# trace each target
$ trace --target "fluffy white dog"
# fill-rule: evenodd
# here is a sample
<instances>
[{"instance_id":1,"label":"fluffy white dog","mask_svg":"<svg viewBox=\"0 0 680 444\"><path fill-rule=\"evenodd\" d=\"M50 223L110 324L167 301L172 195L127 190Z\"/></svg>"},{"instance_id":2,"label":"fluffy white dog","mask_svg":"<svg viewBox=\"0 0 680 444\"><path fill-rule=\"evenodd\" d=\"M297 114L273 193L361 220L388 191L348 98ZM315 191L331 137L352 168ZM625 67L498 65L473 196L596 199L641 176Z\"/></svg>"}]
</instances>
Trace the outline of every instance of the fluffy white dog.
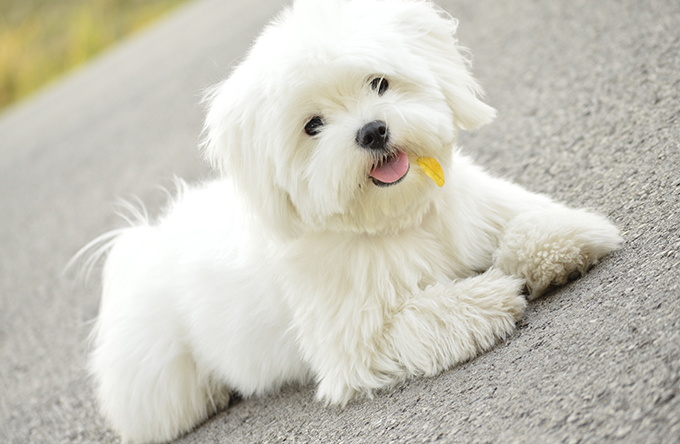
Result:
<instances>
[{"instance_id":1,"label":"fluffy white dog","mask_svg":"<svg viewBox=\"0 0 680 444\"><path fill-rule=\"evenodd\" d=\"M170 440L193 427L226 401L231 391L247 396L270 392L287 383L316 381L319 400L343 404L353 398L419 375L434 375L483 352L512 332L526 305L525 287L532 299L582 273L622 242L616 228L601 216L582 210L574 210L485 173L455 148L457 133L491 122L495 111L479 99L480 91L453 36L457 23L426 0L300 0L274 20L256 41L246 60L210 94L204 153L223 173L223 179L191 187L182 185L179 195L156 224L143 221L116 234L104 269L102 306L96 325L91 365L103 414L124 439L139 442Z\"/></svg>"}]
</instances>

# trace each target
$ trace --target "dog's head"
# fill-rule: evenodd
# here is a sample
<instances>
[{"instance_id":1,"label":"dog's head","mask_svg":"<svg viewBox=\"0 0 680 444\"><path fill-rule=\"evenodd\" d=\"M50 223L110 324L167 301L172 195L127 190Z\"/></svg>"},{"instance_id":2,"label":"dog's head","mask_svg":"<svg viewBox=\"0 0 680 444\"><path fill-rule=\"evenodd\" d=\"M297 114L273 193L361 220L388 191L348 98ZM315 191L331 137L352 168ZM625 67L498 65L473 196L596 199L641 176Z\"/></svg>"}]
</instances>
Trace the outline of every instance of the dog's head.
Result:
<instances>
[{"instance_id":1,"label":"dog's head","mask_svg":"<svg viewBox=\"0 0 680 444\"><path fill-rule=\"evenodd\" d=\"M245 60L209 97L205 148L207 157L234 181L266 223L276 234L291 237L313 229L372 233L394 231L419 222L431 204L434 194L440 191L416 163L417 157L433 157L447 170L458 130L475 128L492 120L495 111L479 100L480 87L470 75L465 57L460 53L453 36L457 23L428 1L406 0L299 0L265 28Z\"/></svg>"}]
</instances>

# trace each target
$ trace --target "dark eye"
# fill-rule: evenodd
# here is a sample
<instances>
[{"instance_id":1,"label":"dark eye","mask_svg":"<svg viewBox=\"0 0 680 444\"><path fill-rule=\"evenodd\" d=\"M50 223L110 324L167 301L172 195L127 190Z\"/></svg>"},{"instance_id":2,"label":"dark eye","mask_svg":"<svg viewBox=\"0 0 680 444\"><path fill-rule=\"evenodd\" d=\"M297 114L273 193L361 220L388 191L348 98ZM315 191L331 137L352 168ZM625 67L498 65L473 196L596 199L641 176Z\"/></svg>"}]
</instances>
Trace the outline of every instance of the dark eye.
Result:
<instances>
[{"instance_id":1,"label":"dark eye","mask_svg":"<svg viewBox=\"0 0 680 444\"><path fill-rule=\"evenodd\" d=\"M305 132L310 136L317 135L321 130L324 124L323 119L319 116L315 116L310 119L307 123L304 128Z\"/></svg>"},{"instance_id":2,"label":"dark eye","mask_svg":"<svg viewBox=\"0 0 680 444\"><path fill-rule=\"evenodd\" d=\"M372 89L378 92L378 95L383 95L386 90L387 90L389 85L387 80L383 77L377 77L372 80L370 85Z\"/></svg>"}]
</instances>

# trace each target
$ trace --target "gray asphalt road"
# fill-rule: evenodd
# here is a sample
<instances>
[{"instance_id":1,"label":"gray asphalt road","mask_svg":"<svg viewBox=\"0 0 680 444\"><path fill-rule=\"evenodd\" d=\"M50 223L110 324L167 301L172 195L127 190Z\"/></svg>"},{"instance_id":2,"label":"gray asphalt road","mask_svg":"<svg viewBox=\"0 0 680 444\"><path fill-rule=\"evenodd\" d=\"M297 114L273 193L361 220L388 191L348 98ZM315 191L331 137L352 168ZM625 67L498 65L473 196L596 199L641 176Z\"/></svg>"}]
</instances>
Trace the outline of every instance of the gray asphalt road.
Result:
<instances>
[{"instance_id":1,"label":"gray asphalt road","mask_svg":"<svg viewBox=\"0 0 680 444\"><path fill-rule=\"evenodd\" d=\"M278 395L238 401L178 443L357 442L679 443L680 431L680 4L675 0L451 1L439 3L460 20L459 41L473 50L475 71L488 92L488 101L500 111L496 123L461 138L462 145L492 171L575 206L588 206L608 215L623 229L626 245L585 277L531 305L516 333L492 352L432 379L416 379L392 391L339 408L327 408L313 401L313 388L288 388ZM114 212L117 197L139 196L155 212L166 198L159 185L171 188L173 175L196 181L211 174L198 158L196 148L203 112L198 103L203 89L223 77L266 20L279 9L280 0L259 1L257 8L245 1L202 0L186 7L158 26L122 44L78 72L0 116L0 443L117 443L97 413L85 371L87 336L98 306L98 275L86 286L61 271L70 257L89 240L120 223Z\"/></svg>"}]
</instances>

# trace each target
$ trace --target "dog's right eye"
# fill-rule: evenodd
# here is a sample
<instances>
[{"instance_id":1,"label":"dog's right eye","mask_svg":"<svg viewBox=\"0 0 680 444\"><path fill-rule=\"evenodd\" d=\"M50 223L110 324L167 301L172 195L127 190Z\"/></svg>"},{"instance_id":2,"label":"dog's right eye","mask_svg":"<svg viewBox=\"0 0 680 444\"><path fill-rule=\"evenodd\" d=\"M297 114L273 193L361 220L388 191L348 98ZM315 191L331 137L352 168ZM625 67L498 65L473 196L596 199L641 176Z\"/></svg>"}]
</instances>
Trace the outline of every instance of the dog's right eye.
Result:
<instances>
[{"instance_id":1,"label":"dog's right eye","mask_svg":"<svg viewBox=\"0 0 680 444\"><path fill-rule=\"evenodd\" d=\"M305 132L310 136L317 135L321 130L324 124L323 119L319 116L315 116L310 119L307 123L304 128Z\"/></svg>"}]
</instances>

